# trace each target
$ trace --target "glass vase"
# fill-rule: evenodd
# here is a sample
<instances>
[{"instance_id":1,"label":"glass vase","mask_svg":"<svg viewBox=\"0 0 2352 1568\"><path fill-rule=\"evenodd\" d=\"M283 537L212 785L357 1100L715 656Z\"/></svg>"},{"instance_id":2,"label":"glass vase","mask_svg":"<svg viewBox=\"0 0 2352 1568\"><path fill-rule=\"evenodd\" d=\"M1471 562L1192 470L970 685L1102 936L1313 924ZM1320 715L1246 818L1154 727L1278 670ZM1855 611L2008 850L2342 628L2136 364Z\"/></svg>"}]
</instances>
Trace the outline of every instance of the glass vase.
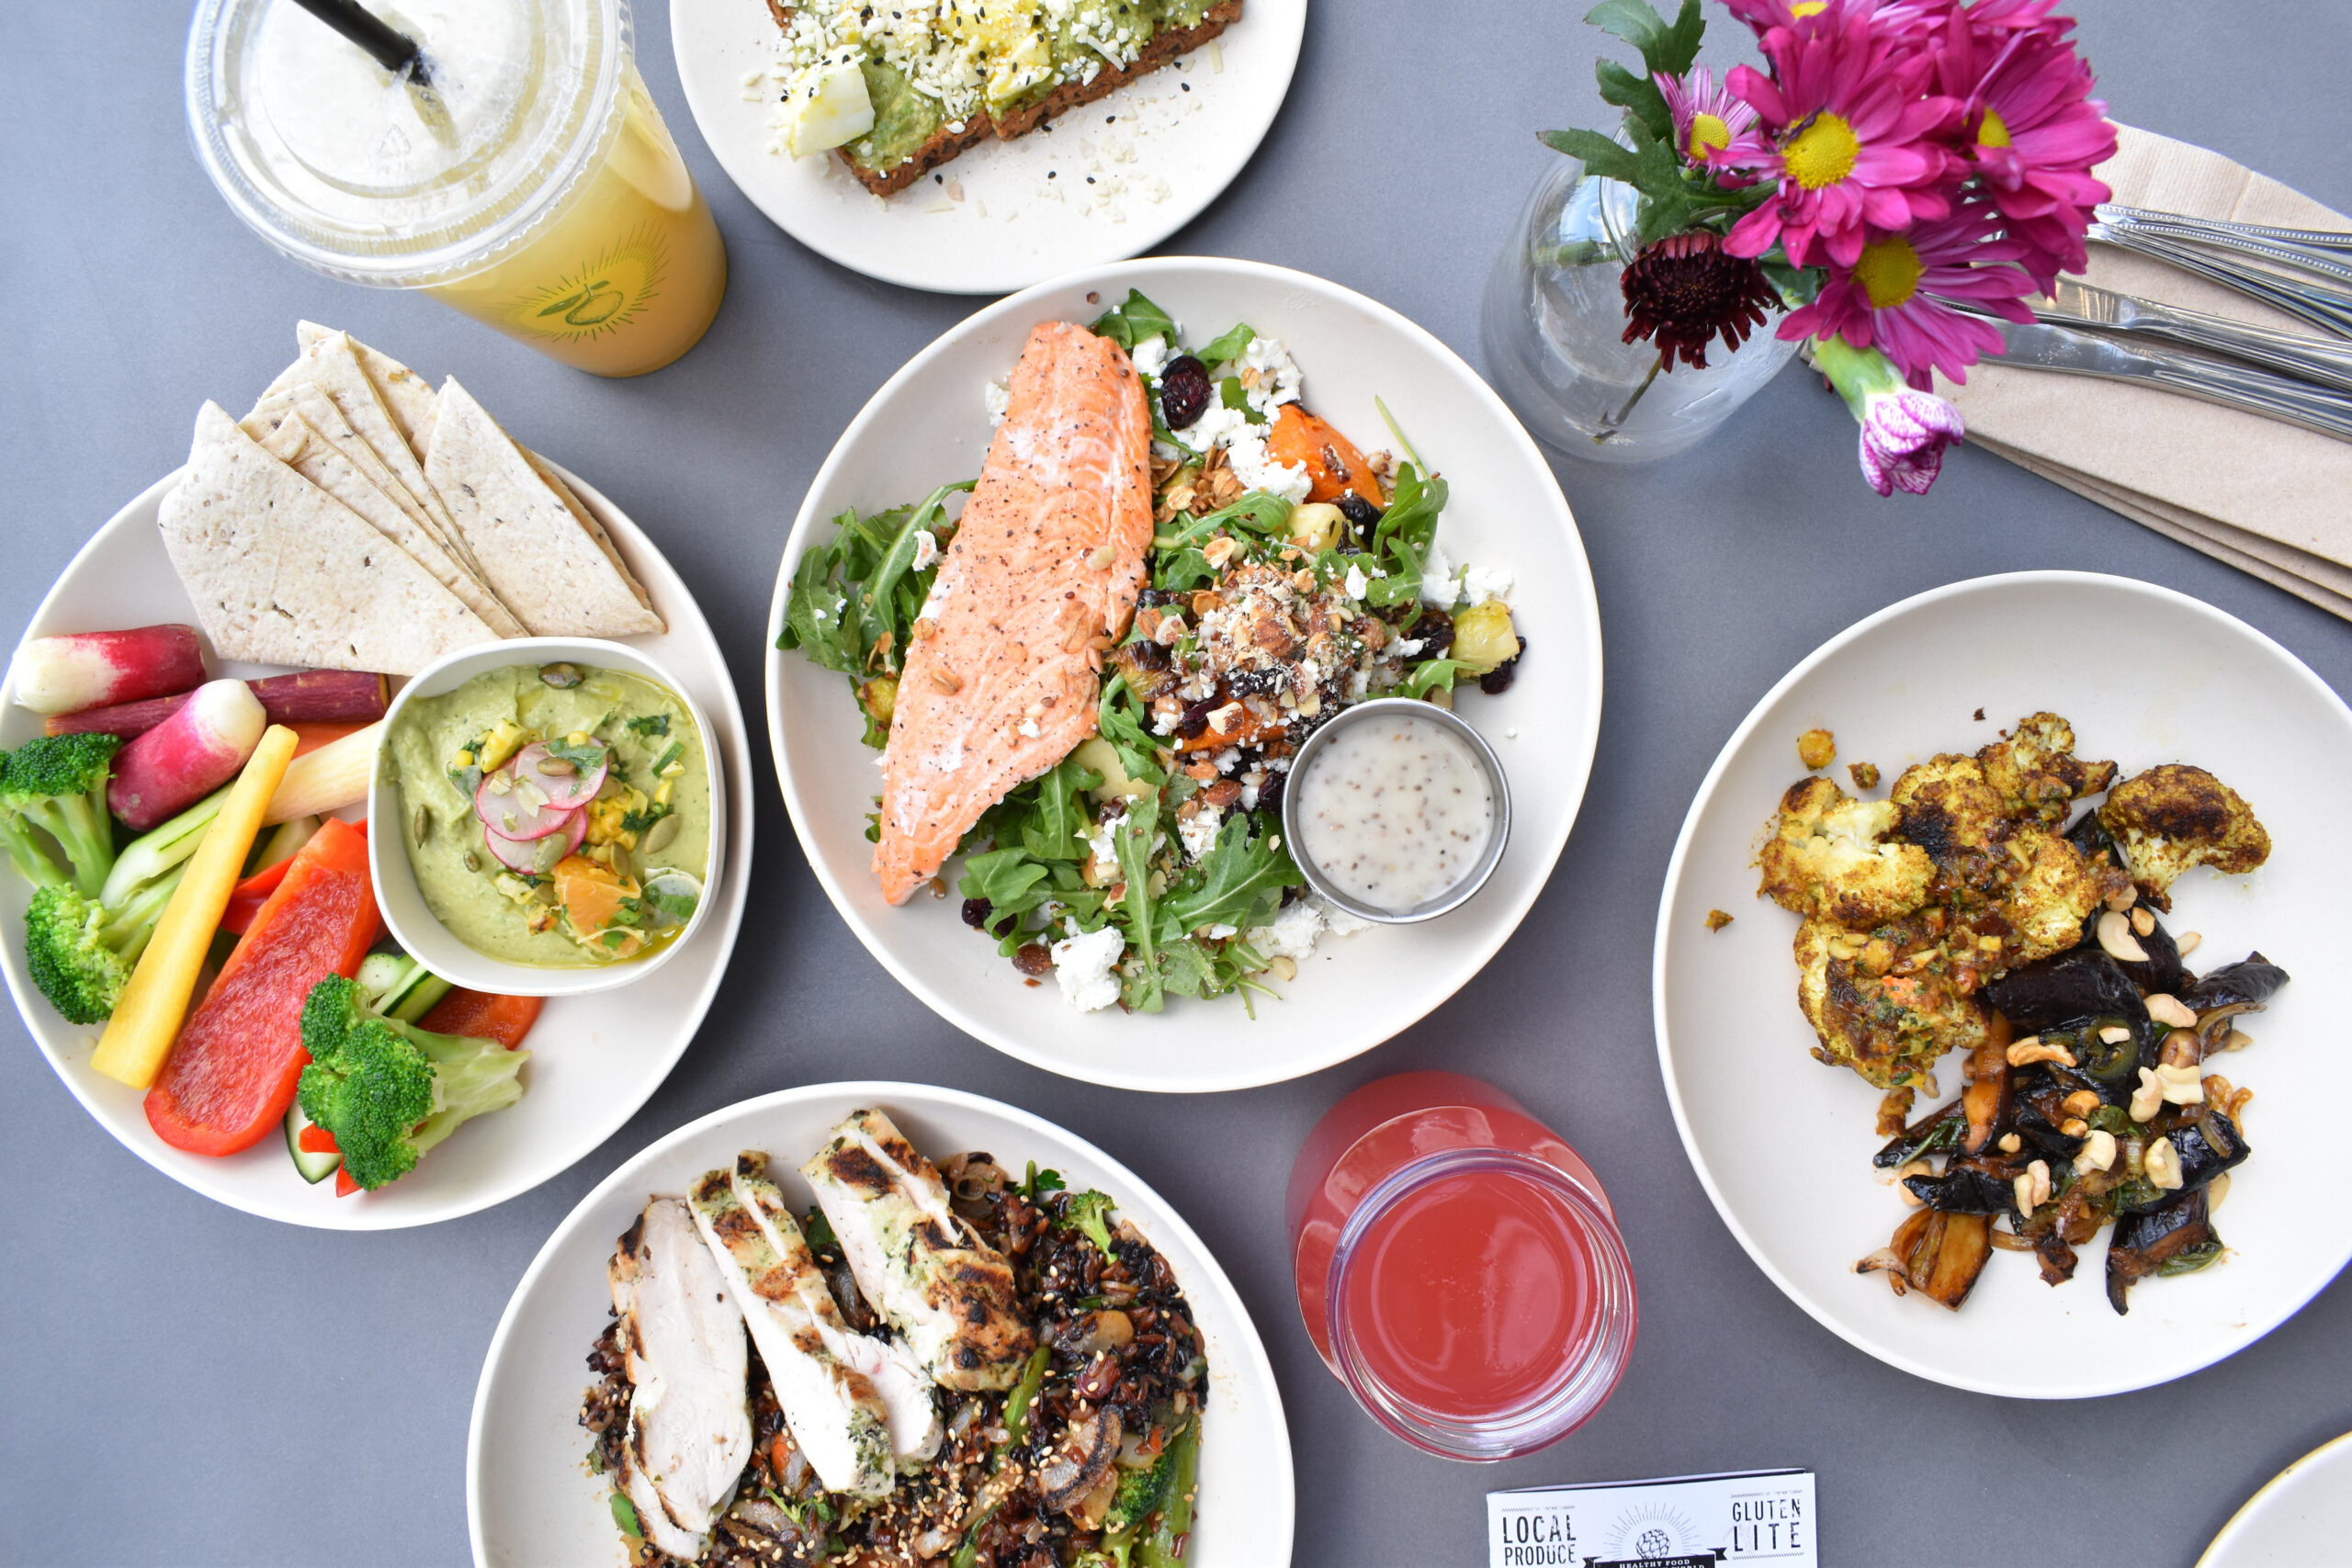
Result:
<instances>
[{"instance_id":1,"label":"glass vase","mask_svg":"<svg viewBox=\"0 0 2352 1568\"><path fill-rule=\"evenodd\" d=\"M1736 350L1710 344L1706 367L1662 368L1658 350L1648 341L1623 342L1627 318L1621 285L1623 269L1634 258L1637 191L1617 181L1588 175L1577 160L1563 158L1535 187L1517 231L1497 258L1482 307L1482 339L1489 378L1532 434L1565 453L1608 461L1645 462L1682 452L1707 435L1789 362L1800 344L1774 337L1783 313L1776 310Z\"/></svg>"}]
</instances>

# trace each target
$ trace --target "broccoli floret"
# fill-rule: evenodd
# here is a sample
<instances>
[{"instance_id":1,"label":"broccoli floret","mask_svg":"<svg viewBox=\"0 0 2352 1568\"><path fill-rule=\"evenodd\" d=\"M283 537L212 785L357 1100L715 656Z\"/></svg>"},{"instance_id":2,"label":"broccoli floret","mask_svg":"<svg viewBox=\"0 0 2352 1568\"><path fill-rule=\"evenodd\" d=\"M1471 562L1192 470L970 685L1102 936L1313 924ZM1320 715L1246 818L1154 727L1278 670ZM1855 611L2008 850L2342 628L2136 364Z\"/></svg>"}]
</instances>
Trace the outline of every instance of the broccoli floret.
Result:
<instances>
[{"instance_id":1,"label":"broccoli floret","mask_svg":"<svg viewBox=\"0 0 2352 1568\"><path fill-rule=\"evenodd\" d=\"M1115 1205L1110 1196L1095 1190L1087 1190L1070 1198L1064 1208L1061 1224L1082 1231L1107 1258L1113 1253L1113 1239L1107 1218L1109 1213Z\"/></svg>"},{"instance_id":2,"label":"broccoli floret","mask_svg":"<svg viewBox=\"0 0 2352 1568\"><path fill-rule=\"evenodd\" d=\"M379 1189L413 1169L419 1157L471 1117L509 1107L523 1095L518 1072L529 1055L488 1040L435 1033L370 1011L356 982L333 974L317 982L307 997L301 1017L301 1041L313 1061L301 1072L297 1095L305 1115L334 1136L349 1179L364 1189Z\"/></svg>"},{"instance_id":3,"label":"broccoli floret","mask_svg":"<svg viewBox=\"0 0 2352 1568\"><path fill-rule=\"evenodd\" d=\"M1850 799L1829 779L1813 776L1792 786L1783 797L1774 836L1760 853L1761 892L1793 912L1862 930L1910 913L1926 901L1934 867L1927 853L1915 845L1884 840L1896 825L1898 811L1894 804Z\"/></svg>"},{"instance_id":4,"label":"broccoli floret","mask_svg":"<svg viewBox=\"0 0 2352 1568\"><path fill-rule=\"evenodd\" d=\"M76 1024L98 1024L109 1019L136 962L149 942L185 868L176 863L158 879L135 888L121 906L109 907L68 886L44 886L35 893L26 915L27 966L37 987L64 1018Z\"/></svg>"},{"instance_id":5,"label":"broccoli floret","mask_svg":"<svg viewBox=\"0 0 2352 1568\"><path fill-rule=\"evenodd\" d=\"M97 897L115 862L113 824L106 803L111 760L123 742L118 736L88 734L37 738L0 761L0 815L5 817L7 849L20 869L40 886L52 886L59 878L42 875L32 863L48 861L28 830L46 831L65 853L74 886L88 897Z\"/></svg>"}]
</instances>

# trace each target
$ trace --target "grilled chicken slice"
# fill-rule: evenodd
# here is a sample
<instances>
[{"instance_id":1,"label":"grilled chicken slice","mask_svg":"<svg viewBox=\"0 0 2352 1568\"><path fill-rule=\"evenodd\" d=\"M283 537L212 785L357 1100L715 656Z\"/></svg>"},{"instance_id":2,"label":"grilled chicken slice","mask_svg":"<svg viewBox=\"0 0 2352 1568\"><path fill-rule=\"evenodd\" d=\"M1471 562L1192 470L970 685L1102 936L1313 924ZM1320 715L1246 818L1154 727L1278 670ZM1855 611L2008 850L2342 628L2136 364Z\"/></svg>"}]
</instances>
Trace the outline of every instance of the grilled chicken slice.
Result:
<instances>
[{"instance_id":1,"label":"grilled chicken slice","mask_svg":"<svg viewBox=\"0 0 2352 1568\"><path fill-rule=\"evenodd\" d=\"M752 1150L739 1156L733 1184L736 1197L755 1218L775 1251L812 1282L814 1312L826 1325L842 1359L872 1382L883 1404L894 1456L902 1472L928 1464L937 1451L944 1432L929 1377L902 1342L857 1332L847 1325L778 1186L765 1175L767 1156Z\"/></svg>"},{"instance_id":2,"label":"grilled chicken slice","mask_svg":"<svg viewBox=\"0 0 2352 1568\"><path fill-rule=\"evenodd\" d=\"M865 1298L902 1334L917 1359L939 1385L961 1392L1001 1391L1015 1384L1035 1345L1034 1328L1017 1314L1012 1266L952 1213L946 1190L934 1166L910 1145L885 1113L862 1109L842 1122L827 1145L803 1166Z\"/></svg>"},{"instance_id":3,"label":"grilled chicken slice","mask_svg":"<svg viewBox=\"0 0 2352 1568\"><path fill-rule=\"evenodd\" d=\"M780 1251L770 1238L773 1233L737 1194L733 1168L708 1171L695 1182L689 1194L695 1220L757 1344L791 1434L828 1490L865 1498L884 1498L895 1486L895 1462L886 1408L872 1382L842 1355L845 1325L804 1243L794 1257Z\"/></svg>"},{"instance_id":4,"label":"grilled chicken slice","mask_svg":"<svg viewBox=\"0 0 2352 1568\"><path fill-rule=\"evenodd\" d=\"M701 1243L684 1201L656 1198L621 1238L607 1272L632 1393L620 1481L649 1541L672 1556L691 1562L704 1552L714 1520L729 1503L752 1450L752 1436L746 1386L748 1360L742 1318L710 1253Z\"/></svg>"}]
</instances>

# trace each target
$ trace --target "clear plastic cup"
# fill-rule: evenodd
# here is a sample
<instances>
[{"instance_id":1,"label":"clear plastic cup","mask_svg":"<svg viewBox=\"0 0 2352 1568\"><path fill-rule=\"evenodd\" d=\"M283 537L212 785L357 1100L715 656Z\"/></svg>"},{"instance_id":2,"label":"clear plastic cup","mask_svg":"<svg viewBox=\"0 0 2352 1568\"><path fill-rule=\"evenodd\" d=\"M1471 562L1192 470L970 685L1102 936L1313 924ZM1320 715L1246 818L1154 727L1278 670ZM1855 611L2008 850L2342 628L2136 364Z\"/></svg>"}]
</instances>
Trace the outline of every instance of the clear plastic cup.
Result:
<instances>
[{"instance_id":1,"label":"clear plastic cup","mask_svg":"<svg viewBox=\"0 0 2352 1568\"><path fill-rule=\"evenodd\" d=\"M637 375L668 364L694 346L715 315L726 287L725 251L709 211L635 69L628 0L409 0L373 6L385 22L424 44L432 85L424 89L394 74L291 0L199 0L188 41L186 88L191 131L204 166L238 216L282 253L314 271L369 286L420 289L559 360L604 376Z\"/></svg>"}]
</instances>

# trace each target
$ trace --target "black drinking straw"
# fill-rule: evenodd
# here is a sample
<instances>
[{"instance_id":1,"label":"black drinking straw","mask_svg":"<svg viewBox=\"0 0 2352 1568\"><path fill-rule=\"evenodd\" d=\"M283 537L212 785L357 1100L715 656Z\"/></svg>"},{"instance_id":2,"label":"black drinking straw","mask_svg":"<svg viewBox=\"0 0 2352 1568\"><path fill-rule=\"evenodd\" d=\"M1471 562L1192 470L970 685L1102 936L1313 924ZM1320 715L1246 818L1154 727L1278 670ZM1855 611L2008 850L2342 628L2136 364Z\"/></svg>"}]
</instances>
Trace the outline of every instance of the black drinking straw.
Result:
<instances>
[{"instance_id":1,"label":"black drinking straw","mask_svg":"<svg viewBox=\"0 0 2352 1568\"><path fill-rule=\"evenodd\" d=\"M394 28L354 0L296 0L300 6L367 52L394 76L406 75L420 85L430 85L430 75L419 43Z\"/></svg>"}]
</instances>

